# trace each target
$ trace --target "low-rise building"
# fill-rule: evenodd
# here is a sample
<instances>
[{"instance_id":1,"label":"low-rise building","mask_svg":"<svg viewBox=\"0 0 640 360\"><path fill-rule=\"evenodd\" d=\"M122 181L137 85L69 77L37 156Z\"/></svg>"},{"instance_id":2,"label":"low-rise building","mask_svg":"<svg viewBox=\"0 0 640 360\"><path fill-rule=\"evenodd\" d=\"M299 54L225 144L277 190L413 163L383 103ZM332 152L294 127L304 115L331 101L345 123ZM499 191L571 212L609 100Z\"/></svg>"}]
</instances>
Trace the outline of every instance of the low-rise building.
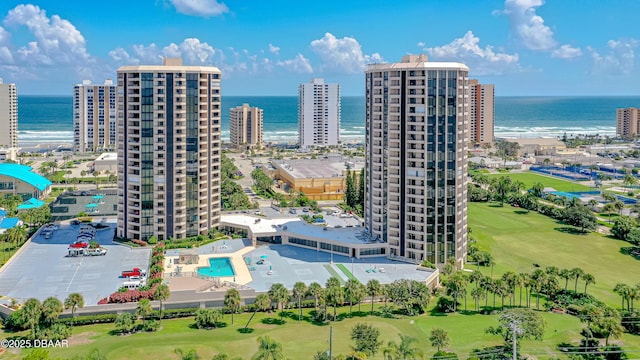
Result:
<instances>
[{"instance_id":1,"label":"low-rise building","mask_svg":"<svg viewBox=\"0 0 640 360\"><path fill-rule=\"evenodd\" d=\"M105 171L109 171L114 174L117 172L117 153L102 153L94 162L93 167L93 171L104 173Z\"/></svg>"},{"instance_id":2,"label":"low-rise building","mask_svg":"<svg viewBox=\"0 0 640 360\"><path fill-rule=\"evenodd\" d=\"M364 166L364 161L345 159L342 156L338 155L319 159L291 160L277 160L272 162L273 169L271 175L273 179L283 183L285 190L292 189L303 193L312 200L340 200L344 197L344 193L346 188L346 179L347 171L354 171L357 180L360 172Z\"/></svg>"},{"instance_id":3,"label":"low-rise building","mask_svg":"<svg viewBox=\"0 0 640 360\"><path fill-rule=\"evenodd\" d=\"M17 161L18 149L19 148L0 148L0 163L8 161L13 161L13 162Z\"/></svg>"},{"instance_id":4,"label":"low-rise building","mask_svg":"<svg viewBox=\"0 0 640 360\"><path fill-rule=\"evenodd\" d=\"M555 138L506 138L505 141L516 143L519 145L518 152L518 156L530 155L566 155L573 154L578 150L574 149L568 149L565 143Z\"/></svg>"},{"instance_id":5,"label":"low-rise building","mask_svg":"<svg viewBox=\"0 0 640 360\"><path fill-rule=\"evenodd\" d=\"M32 171L32 168L28 166L10 163L0 163L0 196L13 195L21 196L25 199L33 198L38 199L42 199L48 195L50 191L52 183L46 178Z\"/></svg>"}]
</instances>

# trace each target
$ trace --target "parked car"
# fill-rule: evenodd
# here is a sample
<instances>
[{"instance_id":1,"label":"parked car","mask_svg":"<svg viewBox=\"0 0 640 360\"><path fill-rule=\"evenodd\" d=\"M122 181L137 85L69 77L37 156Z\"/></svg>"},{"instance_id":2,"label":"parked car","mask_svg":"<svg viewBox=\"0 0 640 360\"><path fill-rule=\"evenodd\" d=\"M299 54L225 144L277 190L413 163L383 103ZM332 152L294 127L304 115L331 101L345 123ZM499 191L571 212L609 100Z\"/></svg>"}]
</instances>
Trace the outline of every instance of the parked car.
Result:
<instances>
[{"instance_id":1,"label":"parked car","mask_svg":"<svg viewBox=\"0 0 640 360\"><path fill-rule=\"evenodd\" d=\"M291 208L289 211L290 214L297 214L297 212L295 208Z\"/></svg>"}]
</instances>

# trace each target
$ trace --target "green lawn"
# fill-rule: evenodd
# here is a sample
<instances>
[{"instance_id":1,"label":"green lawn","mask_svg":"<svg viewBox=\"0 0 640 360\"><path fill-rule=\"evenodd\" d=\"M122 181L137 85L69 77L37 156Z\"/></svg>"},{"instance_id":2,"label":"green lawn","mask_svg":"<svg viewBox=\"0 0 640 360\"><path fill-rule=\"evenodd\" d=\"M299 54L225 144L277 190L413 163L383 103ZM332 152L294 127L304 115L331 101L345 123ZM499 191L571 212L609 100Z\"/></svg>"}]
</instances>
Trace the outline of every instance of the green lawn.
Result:
<instances>
[{"instance_id":1,"label":"green lawn","mask_svg":"<svg viewBox=\"0 0 640 360\"><path fill-rule=\"evenodd\" d=\"M246 335L237 331L244 326L250 314L235 315L235 325L230 325L230 319L227 314L224 320L229 322L224 328L209 330L192 329L193 318L163 321L163 329L156 333L142 333L124 336L112 335L107 333L114 328L113 324L94 325L75 328L73 337L68 348L50 350L50 356L67 358L88 353L91 349L96 348L109 359L177 359L173 349L180 348L185 350L196 349L202 359L209 359L214 353L222 352L248 359L257 349L256 337L267 335L282 343L285 356L289 359L311 359L317 350L328 350L329 326L318 326L305 321L300 323L288 317L284 325L266 324L263 320L268 317L275 319L275 314L258 313L249 326L255 331ZM412 336L418 339L418 346L429 357L436 351L430 345L428 338L431 330L438 327L448 332L451 340L450 350L457 352L463 360L472 349L501 344L501 337L485 334L485 328L497 324L497 315L466 315L456 314L444 316L422 316L410 318L404 317L391 319L374 316L356 316L333 323L333 344L334 354L349 353L351 343L349 336L351 328L358 322L366 322L380 329L381 337L385 344L390 340L399 341L399 334ZM577 345L581 326L578 319L572 316L543 313L547 325L543 341L522 341L522 352L534 355L538 358L549 358L551 353L557 352L556 345L562 342L570 342ZM623 341L630 347L637 349L637 338L624 337ZM20 359L23 354L8 355L6 359ZM371 359L383 359L381 351ZM344 314L348 313L348 306L338 311ZM639 354L629 354L631 358L638 358ZM297 311L290 311L291 316L296 317ZM363 305L363 310L370 308Z\"/></svg>"},{"instance_id":2,"label":"green lawn","mask_svg":"<svg viewBox=\"0 0 640 360\"><path fill-rule=\"evenodd\" d=\"M493 276L497 276L507 271L528 272L535 270L534 263L538 263L541 267L554 266L561 268L579 267L596 277L596 284L588 286L588 292L608 304L620 307L620 298L612 290L616 283L623 282L636 284L638 279L627 275L640 273L640 262L632 257L621 253L621 248L630 246L630 244L595 233L574 235L565 231L569 227L534 212L525 214L519 209L506 205L501 208L493 204L481 203L469 203L469 225L472 231L471 237L477 240L480 248L488 250L493 256L496 262ZM579 281L579 291L584 290L584 285ZM485 268L482 270L488 273L489 269Z\"/></svg>"},{"instance_id":3,"label":"green lawn","mask_svg":"<svg viewBox=\"0 0 640 360\"><path fill-rule=\"evenodd\" d=\"M546 187L551 187L559 191L576 191L574 192L583 191L593 191L594 188L577 183L535 173L531 172L523 172L521 173L510 173L488 174L486 175L490 177L508 176L513 180L517 180L523 183L526 189L528 189L538 182L542 183Z\"/></svg>"}]
</instances>

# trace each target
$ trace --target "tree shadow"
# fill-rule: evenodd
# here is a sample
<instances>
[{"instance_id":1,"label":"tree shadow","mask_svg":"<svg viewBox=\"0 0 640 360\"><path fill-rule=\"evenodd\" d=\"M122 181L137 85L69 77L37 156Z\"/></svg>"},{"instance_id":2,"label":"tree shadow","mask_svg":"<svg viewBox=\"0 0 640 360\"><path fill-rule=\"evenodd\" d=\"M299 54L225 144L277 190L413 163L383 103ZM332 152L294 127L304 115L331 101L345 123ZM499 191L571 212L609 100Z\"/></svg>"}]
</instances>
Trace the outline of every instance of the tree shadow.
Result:
<instances>
[{"instance_id":1,"label":"tree shadow","mask_svg":"<svg viewBox=\"0 0 640 360\"><path fill-rule=\"evenodd\" d=\"M636 259L636 260L640 260L640 247L637 247L633 246L631 247L624 247L620 248L619 252L622 254L630 256Z\"/></svg>"},{"instance_id":2,"label":"tree shadow","mask_svg":"<svg viewBox=\"0 0 640 360\"><path fill-rule=\"evenodd\" d=\"M530 211L524 210L515 210L514 213L520 215L525 215L530 213Z\"/></svg>"},{"instance_id":3,"label":"tree shadow","mask_svg":"<svg viewBox=\"0 0 640 360\"><path fill-rule=\"evenodd\" d=\"M498 203L493 203L488 205L488 206L492 208L502 208L505 206Z\"/></svg>"},{"instance_id":4,"label":"tree shadow","mask_svg":"<svg viewBox=\"0 0 640 360\"><path fill-rule=\"evenodd\" d=\"M250 334L254 332L256 330L252 328L240 328L236 330L242 334Z\"/></svg>"},{"instance_id":5,"label":"tree shadow","mask_svg":"<svg viewBox=\"0 0 640 360\"><path fill-rule=\"evenodd\" d=\"M261 323L268 325L282 325L286 323L287 322L283 319L278 318L266 317L261 320Z\"/></svg>"},{"instance_id":6,"label":"tree shadow","mask_svg":"<svg viewBox=\"0 0 640 360\"><path fill-rule=\"evenodd\" d=\"M589 234L589 232L585 232L573 227L557 227L553 229L555 230L564 233L565 233L573 235L585 235Z\"/></svg>"}]
</instances>

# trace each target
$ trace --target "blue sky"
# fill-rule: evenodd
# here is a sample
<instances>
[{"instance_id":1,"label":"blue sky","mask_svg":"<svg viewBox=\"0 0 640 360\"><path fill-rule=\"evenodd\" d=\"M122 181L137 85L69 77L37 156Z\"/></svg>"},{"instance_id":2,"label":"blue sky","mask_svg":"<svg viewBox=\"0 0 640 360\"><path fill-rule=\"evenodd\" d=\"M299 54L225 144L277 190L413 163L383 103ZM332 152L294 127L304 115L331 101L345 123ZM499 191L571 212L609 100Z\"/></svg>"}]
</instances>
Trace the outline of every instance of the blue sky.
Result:
<instances>
[{"instance_id":1,"label":"blue sky","mask_svg":"<svg viewBox=\"0 0 640 360\"><path fill-rule=\"evenodd\" d=\"M223 93L227 95L295 95L299 83L318 77L341 84L343 95L363 95L363 72L369 62L396 62L407 53L426 53L432 61L461 61L471 68L471 76L487 83L495 83L497 96L541 95L640 95L640 62L635 55L640 52L640 29L637 25L640 0L474 0L322 1L256 0L145 0L73 1L45 0L29 3L4 0L0 4L0 77L17 84L20 94L71 95L72 85L86 79L96 82L115 77L115 70L121 65L159 63L163 56L181 56L186 65L217 65L223 72Z\"/></svg>"}]
</instances>

